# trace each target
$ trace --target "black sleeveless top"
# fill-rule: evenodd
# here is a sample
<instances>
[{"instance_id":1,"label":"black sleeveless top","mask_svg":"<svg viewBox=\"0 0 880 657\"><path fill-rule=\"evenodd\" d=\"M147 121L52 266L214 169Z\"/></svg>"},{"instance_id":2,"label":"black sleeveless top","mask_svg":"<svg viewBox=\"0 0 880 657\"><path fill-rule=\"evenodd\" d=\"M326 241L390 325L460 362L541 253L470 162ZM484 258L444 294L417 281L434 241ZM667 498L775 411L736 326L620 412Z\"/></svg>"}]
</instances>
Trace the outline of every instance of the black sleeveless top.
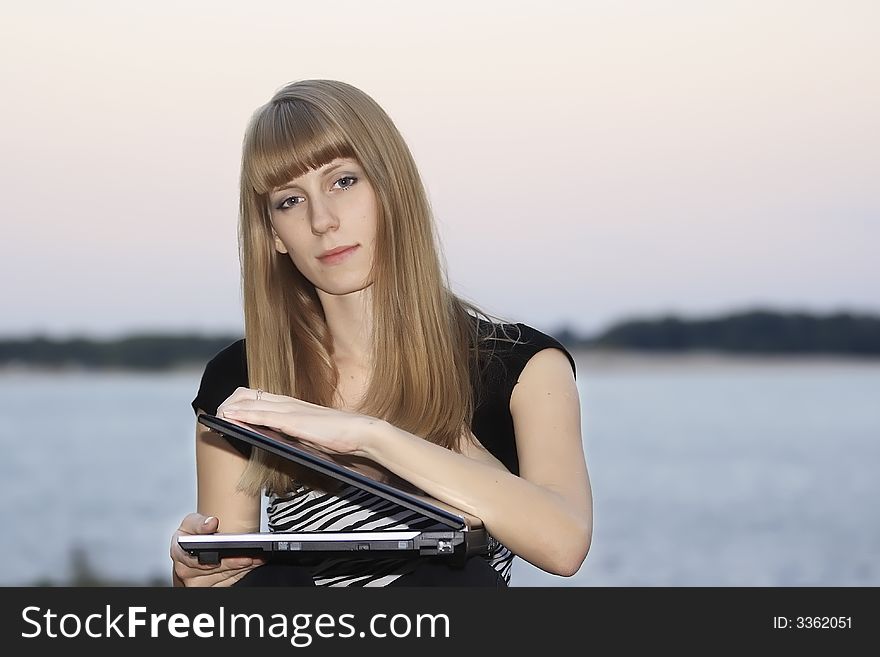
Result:
<instances>
[{"instance_id":1,"label":"black sleeveless top","mask_svg":"<svg viewBox=\"0 0 880 657\"><path fill-rule=\"evenodd\" d=\"M481 376L482 394L473 416L471 430L484 447L514 474L519 475L519 468L513 421L509 407L512 392L524 367L533 355L546 348L557 348L566 354L576 377L575 361L565 347L554 338L525 324L517 323L505 325L507 335L516 339L515 343L499 340L494 341L494 356L489 358ZM197 394L191 404L194 411L200 408L210 414L215 414L219 405L240 386L249 387L244 339L240 339L219 352L206 365ZM227 438L239 452L246 456L250 454L250 445L232 438ZM481 319L482 329L489 323Z\"/></svg>"},{"instance_id":2,"label":"black sleeveless top","mask_svg":"<svg viewBox=\"0 0 880 657\"><path fill-rule=\"evenodd\" d=\"M270 532L435 529L447 528L419 514L349 485L330 494L300 485L283 495L271 495L266 508ZM575 372L575 363L568 351L555 339L527 325L520 323L505 327L507 335L516 339L516 343L494 340L494 355L481 359L480 380L482 388L471 426L473 432L480 442L514 474L519 474L517 452L509 401L520 374L531 357L544 348L556 348L565 352ZM415 570L419 564L418 558L362 559L348 557L323 559L310 568L315 586L354 586L373 587L386 586ZM192 407L215 415L218 406L240 386L248 387L245 345L243 338L228 346L208 362ZM488 553L483 555L504 585L509 584L514 553L490 535ZM249 455L251 446L237 439L226 437L242 455ZM490 327L483 319L480 334Z\"/></svg>"}]
</instances>

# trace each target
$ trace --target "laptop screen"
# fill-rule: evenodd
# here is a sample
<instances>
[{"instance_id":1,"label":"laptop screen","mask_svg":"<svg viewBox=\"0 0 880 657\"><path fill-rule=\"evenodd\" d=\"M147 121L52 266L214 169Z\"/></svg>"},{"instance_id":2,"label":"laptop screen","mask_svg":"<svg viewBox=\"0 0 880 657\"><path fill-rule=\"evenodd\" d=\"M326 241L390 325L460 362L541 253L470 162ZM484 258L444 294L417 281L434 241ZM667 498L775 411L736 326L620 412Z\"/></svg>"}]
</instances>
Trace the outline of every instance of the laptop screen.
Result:
<instances>
[{"instance_id":1,"label":"laptop screen","mask_svg":"<svg viewBox=\"0 0 880 657\"><path fill-rule=\"evenodd\" d=\"M197 417L200 423L222 434L242 440L249 444L272 452L299 464L343 482L365 490L445 524L455 529L474 529L482 527L482 522L477 518L431 497L377 463L358 457L327 454L289 435L264 427L202 413Z\"/></svg>"}]
</instances>

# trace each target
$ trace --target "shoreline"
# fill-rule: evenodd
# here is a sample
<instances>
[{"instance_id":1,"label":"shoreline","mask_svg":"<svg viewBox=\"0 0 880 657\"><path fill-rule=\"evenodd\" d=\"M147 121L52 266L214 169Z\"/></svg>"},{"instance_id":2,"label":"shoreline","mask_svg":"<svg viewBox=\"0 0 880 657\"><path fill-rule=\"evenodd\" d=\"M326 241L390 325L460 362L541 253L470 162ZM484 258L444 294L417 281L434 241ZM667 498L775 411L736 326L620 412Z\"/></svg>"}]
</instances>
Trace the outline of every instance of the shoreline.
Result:
<instances>
[{"instance_id":1,"label":"shoreline","mask_svg":"<svg viewBox=\"0 0 880 657\"><path fill-rule=\"evenodd\" d=\"M577 364L593 369L644 369L737 367L835 366L880 367L880 358L856 355L836 354L772 353L764 354L710 351L654 352L625 350L569 349Z\"/></svg>"},{"instance_id":2,"label":"shoreline","mask_svg":"<svg viewBox=\"0 0 880 657\"><path fill-rule=\"evenodd\" d=\"M741 366L745 367L806 366L853 366L880 367L880 358L867 356L836 354L788 354L782 353L764 354L709 351L653 352L629 350L614 350L567 348L579 367L602 370L611 369L675 368ZM79 375L140 374L148 376L157 376L182 374L201 375L204 369L205 363L189 363L158 369L150 369L130 367L89 367L77 364L59 365L34 365L18 363L0 365L0 375L23 374L38 374Z\"/></svg>"},{"instance_id":3,"label":"shoreline","mask_svg":"<svg viewBox=\"0 0 880 657\"><path fill-rule=\"evenodd\" d=\"M88 367L81 365L59 365L55 366L39 365L28 365L17 364L13 365L0 365L0 375L5 374L55 374L64 375L68 374L83 375L138 374L149 376L157 376L173 374L194 374L201 375L204 370L205 364L190 364L158 369L152 369L128 367Z\"/></svg>"}]
</instances>

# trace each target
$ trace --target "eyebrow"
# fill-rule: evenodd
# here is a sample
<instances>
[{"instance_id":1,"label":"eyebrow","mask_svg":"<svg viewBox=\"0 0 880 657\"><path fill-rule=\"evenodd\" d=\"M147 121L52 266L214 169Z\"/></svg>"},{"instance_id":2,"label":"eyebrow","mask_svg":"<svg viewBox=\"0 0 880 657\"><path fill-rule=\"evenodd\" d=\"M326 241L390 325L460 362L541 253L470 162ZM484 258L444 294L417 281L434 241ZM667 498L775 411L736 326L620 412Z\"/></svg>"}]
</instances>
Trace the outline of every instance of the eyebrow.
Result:
<instances>
[{"instance_id":1,"label":"eyebrow","mask_svg":"<svg viewBox=\"0 0 880 657\"><path fill-rule=\"evenodd\" d=\"M349 160L345 160L336 164L329 163L317 171L321 176L340 168L355 164ZM299 186L295 184L287 184L273 189L272 194Z\"/></svg>"}]
</instances>

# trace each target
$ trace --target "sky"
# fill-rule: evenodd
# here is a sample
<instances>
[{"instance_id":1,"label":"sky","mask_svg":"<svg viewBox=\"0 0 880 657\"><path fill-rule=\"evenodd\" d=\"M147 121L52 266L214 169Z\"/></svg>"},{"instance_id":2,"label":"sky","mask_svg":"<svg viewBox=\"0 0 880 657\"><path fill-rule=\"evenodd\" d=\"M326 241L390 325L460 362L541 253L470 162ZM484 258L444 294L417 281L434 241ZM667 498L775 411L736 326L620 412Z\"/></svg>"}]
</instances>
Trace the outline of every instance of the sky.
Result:
<instances>
[{"instance_id":1,"label":"sky","mask_svg":"<svg viewBox=\"0 0 880 657\"><path fill-rule=\"evenodd\" d=\"M0 338L32 335L109 337L144 331L223 334L243 332L236 230L241 139L250 114L284 84L298 79L329 78L347 81L371 95L390 114L414 154L434 211L445 267L454 291L494 314L543 329L594 333L622 319L667 314L706 316L760 306L813 312L880 311L880 38L880 4L872 1L596 2L318 2L0 2L0 186L2 205Z\"/></svg>"}]
</instances>

